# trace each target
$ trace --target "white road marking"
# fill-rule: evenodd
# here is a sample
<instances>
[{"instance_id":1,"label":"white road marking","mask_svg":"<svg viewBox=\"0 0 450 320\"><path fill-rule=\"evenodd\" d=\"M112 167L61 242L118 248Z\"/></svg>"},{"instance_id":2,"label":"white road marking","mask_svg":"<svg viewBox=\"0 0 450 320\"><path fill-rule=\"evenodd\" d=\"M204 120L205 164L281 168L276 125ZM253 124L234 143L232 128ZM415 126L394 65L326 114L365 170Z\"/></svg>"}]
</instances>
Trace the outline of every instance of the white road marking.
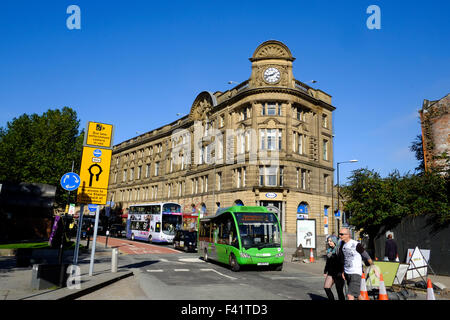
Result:
<instances>
[{"instance_id":1,"label":"white road marking","mask_svg":"<svg viewBox=\"0 0 450 320\"><path fill-rule=\"evenodd\" d=\"M160 269L157 269L153 270L147 270L147 272L153 273L160 272L164 272L164 270Z\"/></svg>"},{"instance_id":2,"label":"white road marking","mask_svg":"<svg viewBox=\"0 0 450 320\"><path fill-rule=\"evenodd\" d=\"M187 269L174 269L175 272L188 272L191 270Z\"/></svg>"},{"instance_id":3,"label":"white road marking","mask_svg":"<svg viewBox=\"0 0 450 320\"><path fill-rule=\"evenodd\" d=\"M206 262L198 258L181 258L179 259L178 260L178 261L187 262L201 263L205 263Z\"/></svg>"},{"instance_id":4,"label":"white road marking","mask_svg":"<svg viewBox=\"0 0 450 320\"><path fill-rule=\"evenodd\" d=\"M199 269L202 271L212 271L224 277L228 278L232 280L237 280L237 278L226 275L221 273L214 269Z\"/></svg>"}]
</instances>

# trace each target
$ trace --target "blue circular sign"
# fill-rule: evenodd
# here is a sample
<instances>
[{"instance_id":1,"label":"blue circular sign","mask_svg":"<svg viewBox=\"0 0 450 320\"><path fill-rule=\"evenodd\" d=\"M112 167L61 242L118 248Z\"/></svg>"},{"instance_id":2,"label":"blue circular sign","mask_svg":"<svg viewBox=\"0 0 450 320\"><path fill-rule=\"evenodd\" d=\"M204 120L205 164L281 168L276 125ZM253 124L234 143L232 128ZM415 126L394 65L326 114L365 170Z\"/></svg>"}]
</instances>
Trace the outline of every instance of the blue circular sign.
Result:
<instances>
[{"instance_id":1,"label":"blue circular sign","mask_svg":"<svg viewBox=\"0 0 450 320\"><path fill-rule=\"evenodd\" d=\"M62 184L61 185L65 190L70 191L76 190L79 186L81 182L79 175L73 172L68 172L70 173L65 173L62 177L60 183Z\"/></svg>"},{"instance_id":2,"label":"blue circular sign","mask_svg":"<svg viewBox=\"0 0 450 320\"><path fill-rule=\"evenodd\" d=\"M102 155L102 151L99 149L97 149L93 151L93 155L96 157L100 157Z\"/></svg>"}]
</instances>

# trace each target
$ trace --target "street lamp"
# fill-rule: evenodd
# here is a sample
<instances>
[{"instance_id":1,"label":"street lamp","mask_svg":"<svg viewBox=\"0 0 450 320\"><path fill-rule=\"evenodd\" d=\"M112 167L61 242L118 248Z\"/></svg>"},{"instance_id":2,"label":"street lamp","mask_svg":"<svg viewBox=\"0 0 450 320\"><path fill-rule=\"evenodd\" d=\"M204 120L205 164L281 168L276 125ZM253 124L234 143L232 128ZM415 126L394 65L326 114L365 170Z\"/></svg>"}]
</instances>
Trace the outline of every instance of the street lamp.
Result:
<instances>
[{"instance_id":1,"label":"street lamp","mask_svg":"<svg viewBox=\"0 0 450 320\"><path fill-rule=\"evenodd\" d=\"M339 165L343 163L354 163L359 161L357 160L351 160L347 161L337 162L337 195L338 203L337 208L339 214L340 212L339 213L340 208L340 192L339 175ZM338 226L338 231L339 229L339 224ZM343 216L342 217L343 219Z\"/></svg>"}]
</instances>

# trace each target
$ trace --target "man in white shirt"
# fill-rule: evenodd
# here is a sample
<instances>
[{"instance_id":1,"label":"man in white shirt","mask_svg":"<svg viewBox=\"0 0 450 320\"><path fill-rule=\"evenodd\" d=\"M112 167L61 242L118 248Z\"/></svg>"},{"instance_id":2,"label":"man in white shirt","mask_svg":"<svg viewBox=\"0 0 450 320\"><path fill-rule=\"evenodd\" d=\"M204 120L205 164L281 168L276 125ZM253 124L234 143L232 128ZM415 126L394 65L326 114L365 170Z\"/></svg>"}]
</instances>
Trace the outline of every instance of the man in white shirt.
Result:
<instances>
[{"instance_id":1,"label":"man in white shirt","mask_svg":"<svg viewBox=\"0 0 450 320\"><path fill-rule=\"evenodd\" d=\"M344 269L343 278L347 281L348 289L347 296L348 300L354 300L356 296L358 299L360 295L360 291L362 272L362 257L371 265L373 265L373 261L360 243L352 239L348 228L341 228L339 234L340 239L342 240L339 246L339 254L344 264ZM379 273L375 270L376 277L379 277Z\"/></svg>"}]
</instances>

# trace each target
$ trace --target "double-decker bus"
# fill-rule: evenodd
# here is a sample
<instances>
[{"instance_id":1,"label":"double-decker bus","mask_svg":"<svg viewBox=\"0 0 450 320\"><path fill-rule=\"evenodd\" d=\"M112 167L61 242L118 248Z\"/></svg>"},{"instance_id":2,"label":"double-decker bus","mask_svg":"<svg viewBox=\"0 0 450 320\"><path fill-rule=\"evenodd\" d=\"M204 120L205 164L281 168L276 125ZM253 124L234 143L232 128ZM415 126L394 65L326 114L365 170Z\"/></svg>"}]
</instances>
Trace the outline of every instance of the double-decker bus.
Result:
<instances>
[{"instance_id":1,"label":"double-decker bus","mask_svg":"<svg viewBox=\"0 0 450 320\"><path fill-rule=\"evenodd\" d=\"M242 265L272 266L276 270L281 271L284 259L284 251L282 245L282 241L280 224L276 215L268 210L264 207L254 206L235 206L227 208L219 209L215 215L210 217L209 216L199 219L198 246L198 251L205 261L212 259L230 265L233 271L239 271Z\"/></svg>"},{"instance_id":2,"label":"double-decker bus","mask_svg":"<svg viewBox=\"0 0 450 320\"><path fill-rule=\"evenodd\" d=\"M181 205L177 203L167 203L154 203L130 205L127 222L127 238L133 240L142 240L150 242L165 243L172 243L176 230L182 227L182 218Z\"/></svg>"}]
</instances>

